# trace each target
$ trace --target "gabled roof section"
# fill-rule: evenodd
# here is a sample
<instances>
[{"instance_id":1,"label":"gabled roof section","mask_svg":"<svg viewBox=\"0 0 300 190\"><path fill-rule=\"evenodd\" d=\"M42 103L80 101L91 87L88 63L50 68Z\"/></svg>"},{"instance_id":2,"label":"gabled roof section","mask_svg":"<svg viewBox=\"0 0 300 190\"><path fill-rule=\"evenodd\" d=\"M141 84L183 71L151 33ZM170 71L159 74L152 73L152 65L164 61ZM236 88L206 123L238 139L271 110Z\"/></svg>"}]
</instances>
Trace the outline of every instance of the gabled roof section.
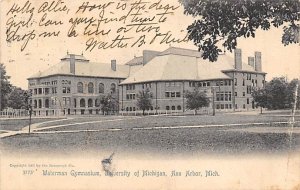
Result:
<instances>
[{"instance_id":1,"label":"gabled roof section","mask_svg":"<svg viewBox=\"0 0 300 190\"><path fill-rule=\"evenodd\" d=\"M159 55L169 55L169 54L185 56L201 58L202 53L196 50L187 49L175 47L169 47L168 49L160 53Z\"/></svg>"},{"instance_id":2,"label":"gabled roof section","mask_svg":"<svg viewBox=\"0 0 300 190\"><path fill-rule=\"evenodd\" d=\"M143 56L138 56L140 57L135 57L131 60L124 64L127 65L131 65L129 66L136 65L142 65L143 63Z\"/></svg>"},{"instance_id":3,"label":"gabled roof section","mask_svg":"<svg viewBox=\"0 0 300 190\"><path fill-rule=\"evenodd\" d=\"M56 75L63 75L82 76L97 77L116 78L120 78L124 79L128 77L129 76L130 66L128 65L119 65L119 63L116 67L116 71L112 70L111 65L112 64L106 63L101 63L91 62L85 58L86 57L76 55L75 58L75 73L71 73L70 68L70 62L71 58L69 54L64 57L63 57L59 63L52 66L48 69L44 71L40 72L37 73L29 78L30 79L39 78Z\"/></svg>"}]
</instances>

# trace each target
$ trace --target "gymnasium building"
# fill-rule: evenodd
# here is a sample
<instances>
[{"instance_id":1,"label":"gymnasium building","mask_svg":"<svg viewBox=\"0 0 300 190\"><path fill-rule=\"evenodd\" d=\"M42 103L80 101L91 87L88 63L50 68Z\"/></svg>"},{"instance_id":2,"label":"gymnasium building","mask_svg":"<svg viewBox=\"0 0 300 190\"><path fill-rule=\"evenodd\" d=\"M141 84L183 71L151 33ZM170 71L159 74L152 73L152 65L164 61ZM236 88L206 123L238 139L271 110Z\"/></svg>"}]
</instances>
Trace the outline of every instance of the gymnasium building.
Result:
<instances>
[{"instance_id":1,"label":"gymnasium building","mask_svg":"<svg viewBox=\"0 0 300 190\"><path fill-rule=\"evenodd\" d=\"M100 99L109 94L120 104L114 108L115 112L127 113L140 111L136 105L139 92L147 89L151 90L152 106L149 112L158 113L167 111L182 112L186 112L186 105L185 92L192 91L197 87L202 91L206 93L211 100L210 106L206 109L212 109L212 100L214 95L216 111L225 111L250 110L255 108L251 93L254 89L264 87L266 73L262 71L261 52L255 52L253 57L248 57L248 63L242 62L242 51L236 48L233 59L225 54L220 54L217 62L210 62L201 58L201 53L194 50L171 47L162 52L145 50L143 52L143 56L134 58L125 64L117 64L115 59L109 63L98 63L92 62L81 55L68 54L61 59L59 63L42 72L40 72L28 78L29 88L32 93L32 102L33 114L37 116L48 116L60 114L73 115L102 114L100 107Z\"/></svg>"}]
</instances>

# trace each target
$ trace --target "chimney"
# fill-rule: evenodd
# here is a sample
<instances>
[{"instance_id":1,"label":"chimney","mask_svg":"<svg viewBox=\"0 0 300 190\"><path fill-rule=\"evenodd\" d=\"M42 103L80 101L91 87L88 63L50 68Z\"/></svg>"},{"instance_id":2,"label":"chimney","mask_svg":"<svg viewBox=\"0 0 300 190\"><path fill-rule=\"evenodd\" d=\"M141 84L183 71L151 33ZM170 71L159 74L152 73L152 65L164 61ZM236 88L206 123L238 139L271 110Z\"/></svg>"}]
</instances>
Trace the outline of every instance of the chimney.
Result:
<instances>
[{"instance_id":1,"label":"chimney","mask_svg":"<svg viewBox=\"0 0 300 190\"><path fill-rule=\"evenodd\" d=\"M254 68L254 57L248 57L248 65L249 65Z\"/></svg>"},{"instance_id":2,"label":"chimney","mask_svg":"<svg viewBox=\"0 0 300 190\"><path fill-rule=\"evenodd\" d=\"M242 70L242 50L240 49L235 49L234 52L235 69L238 70Z\"/></svg>"},{"instance_id":3,"label":"chimney","mask_svg":"<svg viewBox=\"0 0 300 190\"><path fill-rule=\"evenodd\" d=\"M70 73L74 74L75 76L75 55L74 54L70 54Z\"/></svg>"},{"instance_id":4,"label":"chimney","mask_svg":"<svg viewBox=\"0 0 300 190\"><path fill-rule=\"evenodd\" d=\"M148 50L144 50L143 53L143 65L144 65L146 64L160 53L162 52Z\"/></svg>"},{"instance_id":5,"label":"chimney","mask_svg":"<svg viewBox=\"0 0 300 190\"><path fill-rule=\"evenodd\" d=\"M262 72L262 68L261 57L261 52L255 52L255 71Z\"/></svg>"},{"instance_id":6,"label":"chimney","mask_svg":"<svg viewBox=\"0 0 300 190\"><path fill-rule=\"evenodd\" d=\"M111 69L114 71L116 71L116 60L111 60Z\"/></svg>"}]
</instances>

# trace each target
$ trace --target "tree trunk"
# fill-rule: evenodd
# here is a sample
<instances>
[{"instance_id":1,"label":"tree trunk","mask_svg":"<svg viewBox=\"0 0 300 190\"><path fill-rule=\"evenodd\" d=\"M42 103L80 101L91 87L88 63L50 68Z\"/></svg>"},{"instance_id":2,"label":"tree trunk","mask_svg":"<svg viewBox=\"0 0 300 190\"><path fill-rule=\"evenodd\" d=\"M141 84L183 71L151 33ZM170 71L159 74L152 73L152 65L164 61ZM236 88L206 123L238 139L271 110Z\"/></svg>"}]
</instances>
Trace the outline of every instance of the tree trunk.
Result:
<instances>
[{"instance_id":1,"label":"tree trunk","mask_svg":"<svg viewBox=\"0 0 300 190\"><path fill-rule=\"evenodd\" d=\"M261 106L261 115L263 112L263 108Z\"/></svg>"}]
</instances>

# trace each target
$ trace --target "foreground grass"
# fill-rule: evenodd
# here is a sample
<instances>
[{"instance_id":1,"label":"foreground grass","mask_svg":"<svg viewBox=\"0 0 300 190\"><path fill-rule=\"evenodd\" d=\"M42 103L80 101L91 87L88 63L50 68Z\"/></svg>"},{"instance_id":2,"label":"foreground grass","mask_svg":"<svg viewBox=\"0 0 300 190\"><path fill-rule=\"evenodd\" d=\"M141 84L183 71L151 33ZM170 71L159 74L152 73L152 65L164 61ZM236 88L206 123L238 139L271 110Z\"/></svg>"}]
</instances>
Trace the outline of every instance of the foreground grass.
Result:
<instances>
[{"instance_id":1,"label":"foreground grass","mask_svg":"<svg viewBox=\"0 0 300 190\"><path fill-rule=\"evenodd\" d=\"M62 125L67 124L67 126L61 126L61 127L42 130L40 131L58 131L81 130L89 130L110 129L119 128L117 129L130 128L138 128L153 127L176 126L182 126L209 125L235 124L256 123L262 123L283 122L287 122L289 119L289 117L283 117L264 115L246 115L224 114L219 114L215 116L204 115L176 116L156 116L134 117L110 117L106 118L100 117L91 118L87 121L91 122L95 122L97 123L75 124L81 122L85 122L88 120L81 120L75 119L58 122L55 124L53 123L41 126L39 127L46 127L58 125ZM300 121L300 116L295 119Z\"/></svg>"},{"instance_id":2,"label":"foreground grass","mask_svg":"<svg viewBox=\"0 0 300 190\"><path fill-rule=\"evenodd\" d=\"M15 131L20 130L24 127L29 125L29 118L27 119L1 119L0 122L0 130L8 130ZM47 121L56 120L58 119L50 118L33 118L31 122L33 124Z\"/></svg>"},{"instance_id":3,"label":"foreground grass","mask_svg":"<svg viewBox=\"0 0 300 190\"><path fill-rule=\"evenodd\" d=\"M240 130L242 127L209 127L207 128L171 129L151 130L131 130L92 132L70 133L44 134L25 134L8 137L0 140L1 145L0 149L5 154L12 152L15 154L25 154L36 153L46 155L51 153L69 155L76 153L86 154L87 153L94 153L103 151L131 153L136 154L143 154L182 155L192 155L196 154L215 155L243 155L263 153L264 154L285 154L290 148L293 152L300 151L300 133L293 134L291 142L288 132L284 132L274 133L270 130L266 132L248 132L244 130Z\"/></svg>"}]
</instances>

